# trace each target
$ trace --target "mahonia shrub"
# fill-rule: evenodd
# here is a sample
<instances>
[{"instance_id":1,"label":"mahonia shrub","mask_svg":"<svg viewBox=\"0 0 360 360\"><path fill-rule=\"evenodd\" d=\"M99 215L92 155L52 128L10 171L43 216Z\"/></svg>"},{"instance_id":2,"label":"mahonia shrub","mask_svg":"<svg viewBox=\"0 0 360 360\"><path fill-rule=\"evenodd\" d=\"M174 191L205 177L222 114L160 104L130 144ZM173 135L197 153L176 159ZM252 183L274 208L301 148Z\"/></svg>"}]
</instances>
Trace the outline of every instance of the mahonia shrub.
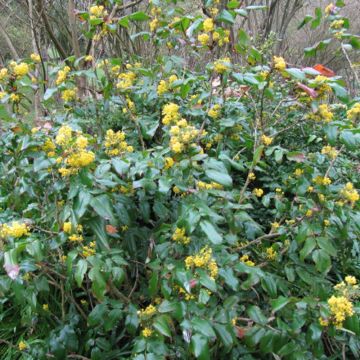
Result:
<instances>
[{"instance_id":1,"label":"mahonia shrub","mask_svg":"<svg viewBox=\"0 0 360 360\"><path fill-rule=\"evenodd\" d=\"M133 13L115 21L111 18L112 8L100 2L79 15L86 24L86 34L96 44L106 40L115 27L129 27L131 23L142 22L147 30L136 35L145 43L158 48L160 55L150 61L136 58L107 58L86 54L81 59L69 58L63 63L46 63L49 79L43 96L44 120L31 123L25 113L31 104L31 90L39 91L45 79L33 77L33 71L42 60L38 53L0 69L1 102L11 111L11 121L1 125L0 150L0 239L1 345L1 359L256 359L327 359L360 358L359 288L360 270L360 222L359 191L360 99L351 99L341 78L323 66L297 67L287 64L286 58L257 49L243 31L235 48L231 48L231 27L236 18L254 10L232 0L225 8L218 0L205 2L205 15L184 15L180 5L151 1L147 12ZM351 39L339 5L325 8L326 22L334 39L343 43ZM188 55L209 60L203 65L187 66L180 49L185 48ZM242 66L234 52L247 61ZM85 78L87 90L80 87Z\"/></svg>"}]
</instances>

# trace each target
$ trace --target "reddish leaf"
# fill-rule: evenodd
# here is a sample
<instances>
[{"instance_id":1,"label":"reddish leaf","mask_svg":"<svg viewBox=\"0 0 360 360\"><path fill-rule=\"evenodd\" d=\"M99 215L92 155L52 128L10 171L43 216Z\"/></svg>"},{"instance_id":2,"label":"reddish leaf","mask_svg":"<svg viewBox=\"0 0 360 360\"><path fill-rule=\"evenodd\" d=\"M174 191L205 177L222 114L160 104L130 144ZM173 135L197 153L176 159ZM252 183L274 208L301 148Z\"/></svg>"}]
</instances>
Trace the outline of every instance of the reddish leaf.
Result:
<instances>
[{"instance_id":1,"label":"reddish leaf","mask_svg":"<svg viewBox=\"0 0 360 360\"><path fill-rule=\"evenodd\" d=\"M194 288L197 284L197 280L195 279L191 279L190 282L190 288Z\"/></svg>"},{"instance_id":2,"label":"reddish leaf","mask_svg":"<svg viewBox=\"0 0 360 360\"><path fill-rule=\"evenodd\" d=\"M247 330L246 328L242 328L242 327L235 326L235 328L236 336L241 339L244 337Z\"/></svg>"},{"instance_id":3,"label":"reddish leaf","mask_svg":"<svg viewBox=\"0 0 360 360\"><path fill-rule=\"evenodd\" d=\"M335 76L335 72L334 72L330 69L321 64L318 64L313 67L313 69L314 69L321 73L323 75L327 77L331 77Z\"/></svg>"},{"instance_id":4,"label":"reddish leaf","mask_svg":"<svg viewBox=\"0 0 360 360\"><path fill-rule=\"evenodd\" d=\"M115 227L109 224L107 225L106 226L106 230L108 234L116 234L118 231L119 230Z\"/></svg>"},{"instance_id":5,"label":"reddish leaf","mask_svg":"<svg viewBox=\"0 0 360 360\"><path fill-rule=\"evenodd\" d=\"M17 277L20 271L20 269L19 265L15 264L6 264L5 263L4 268L8 276L13 280L15 280Z\"/></svg>"},{"instance_id":6,"label":"reddish leaf","mask_svg":"<svg viewBox=\"0 0 360 360\"><path fill-rule=\"evenodd\" d=\"M318 95L316 91L314 89L310 88L307 86L301 83L297 83L297 86L304 91L312 98L316 98Z\"/></svg>"}]
</instances>

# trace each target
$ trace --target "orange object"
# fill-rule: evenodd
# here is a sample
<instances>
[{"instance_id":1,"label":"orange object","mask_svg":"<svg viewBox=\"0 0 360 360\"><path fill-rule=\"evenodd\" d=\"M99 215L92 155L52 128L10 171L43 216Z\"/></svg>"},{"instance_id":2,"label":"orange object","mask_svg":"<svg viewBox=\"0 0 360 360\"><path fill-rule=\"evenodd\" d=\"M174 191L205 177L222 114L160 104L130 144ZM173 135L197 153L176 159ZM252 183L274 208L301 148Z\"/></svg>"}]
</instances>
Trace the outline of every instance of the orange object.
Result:
<instances>
[{"instance_id":1,"label":"orange object","mask_svg":"<svg viewBox=\"0 0 360 360\"><path fill-rule=\"evenodd\" d=\"M313 69L314 69L321 73L323 75L327 77L332 77L336 75L335 72L334 72L330 69L321 64L318 64L313 67Z\"/></svg>"}]
</instances>

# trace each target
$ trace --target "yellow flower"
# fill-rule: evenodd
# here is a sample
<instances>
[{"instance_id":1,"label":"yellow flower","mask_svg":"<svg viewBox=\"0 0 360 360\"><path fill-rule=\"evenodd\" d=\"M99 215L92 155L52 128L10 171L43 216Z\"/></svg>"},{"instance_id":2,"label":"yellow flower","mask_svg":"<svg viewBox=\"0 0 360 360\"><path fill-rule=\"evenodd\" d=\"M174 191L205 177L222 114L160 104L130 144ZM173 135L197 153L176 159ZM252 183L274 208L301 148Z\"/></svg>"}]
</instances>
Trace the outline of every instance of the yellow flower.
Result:
<instances>
[{"instance_id":1,"label":"yellow flower","mask_svg":"<svg viewBox=\"0 0 360 360\"><path fill-rule=\"evenodd\" d=\"M256 174L255 176L254 172L250 172L248 175L249 180L251 180L251 181L256 179Z\"/></svg>"},{"instance_id":2,"label":"yellow flower","mask_svg":"<svg viewBox=\"0 0 360 360\"><path fill-rule=\"evenodd\" d=\"M255 188L253 191L253 194L258 197L262 197L264 193L263 189L259 188Z\"/></svg>"},{"instance_id":3,"label":"yellow flower","mask_svg":"<svg viewBox=\"0 0 360 360\"><path fill-rule=\"evenodd\" d=\"M39 63L41 60L41 58L39 54L36 54L34 53L30 55L31 60L34 62Z\"/></svg>"},{"instance_id":4,"label":"yellow flower","mask_svg":"<svg viewBox=\"0 0 360 360\"><path fill-rule=\"evenodd\" d=\"M157 311L155 306L151 304L144 309L141 309L138 313L140 317L149 317L153 316L156 312Z\"/></svg>"},{"instance_id":5,"label":"yellow flower","mask_svg":"<svg viewBox=\"0 0 360 360\"><path fill-rule=\"evenodd\" d=\"M150 31L153 32L159 27L159 22L157 18L155 18L149 23Z\"/></svg>"},{"instance_id":6,"label":"yellow flower","mask_svg":"<svg viewBox=\"0 0 360 360\"><path fill-rule=\"evenodd\" d=\"M271 144L273 142L273 138L271 137L265 136L267 135L262 135L261 138L262 143L267 146Z\"/></svg>"},{"instance_id":7,"label":"yellow flower","mask_svg":"<svg viewBox=\"0 0 360 360\"><path fill-rule=\"evenodd\" d=\"M180 117L179 111L179 107L178 105L173 103L168 103L170 104L165 105L162 111L163 119L162 117L162 122L164 125L168 125L177 121Z\"/></svg>"},{"instance_id":8,"label":"yellow flower","mask_svg":"<svg viewBox=\"0 0 360 360\"><path fill-rule=\"evenodd\" d=\"M25 63L21 63L16 65L15 65L13 69L14 74L19 78L20 78L28 74L30 69L29 70L29 66Z\"/></svg>"},{"instance_id":9,"label":"yellow flower","mask_svg":"<svg viewBox=\"0 0 360 360\"><path fill-rule=\"evenodd\" d=\"M307 191L307 192L311 192L310 193L314 191L314 187L312 186L308 186Z\"/></svg>"},{"instance_id":10,"label":"yellow flower","mask_svg":"<svg viewBox=\"0 0 360 360\"><path fill-rule=\"evenodd\" d=\"M220 60L215 61L214 65L214 69L216 73L222 74L224 73L231 68L231 62L230 58L226 57L227 58L218 59Z\"/></svg>"},{"instance_id":11,"label":"yellow flower","mask_svg":"<svg viewBox=\"0 0 360 360\"><path fill-rule=\"evenodd\" d=\"M66 102L70 102L75 100L76 98L76 88L72 88L74 89L67 89L63 91L61 96L64 101Z\"/></svg>"},{"instance_id":12,"label":"yellow flower","mask_svg":"<svg viewBox=\"0 0 360 360\"><path fill-rule=\"evenodd\" d=\"M191 240L191 238L185 235L186 233L185 228L176 228L176 229L173 235L172 236L172 240L174 240L174 241L182 244L185 245L189 244Z\"/></svg>"},{"instance_id":13,"label":"yellow flower","mask_svg":"<svg viewBox=\"0 0 360 360\"><path fill-rule=\"evenodd\" d=\"M348 201L352 203L354 203L359 200L360 196L356 189L354 189L354 187L352 183L350 182L348 182L343 188L340 193L341 193L342 197L346 199Z\"/></svg>"},{"instance_id":14,"label":"yellow flower","mask_svg":"<svg viewBox=\"0 0 360 360\"><path fill-rule=\"evenodd\" d=\"M355 103L352 107L352 108L347 111L347 118L351 121L353 121L360 117L360 103ZM1 80L1 75L0 78Z\"/></svg>"},{"instance_id":15,"label":"yellow flower","mask_svg":"<svg viewBox=\"0 0 360 360\"><path fill-rule=\"evenodd\" d=\"M65 66L63 70L59 70L58 75L57 73L56 85L60 85L61 84L66 80L67 76L70 71L71 70L69 66Z\"/></svg>"},{"instance_id":16,"label":"yellow flower","mask_svg":"<svg viewBox=\"0 0 360 360\"><path fill-rule=\"evenodd\" d=\"M332 316L332 320L336 327L342 327L342 325L346 318L351 316L354 314L353 307L352 303L344 296L341 296L337 297L333 295L328 301L329 308Z\"/></svg>"},{"instance_id":17,"label":"yellow flower","mask_svg":"<svg viewBox=\"0 0 360 360\"><path fill-rule=\"evenodd\" d=\"M270 247L266 249L266 258L271 261L275 259L276 259L277 253L272 247Z\"/></svg>"},{"instance_id":18,"label":"yellow flower","mask_svg":"<svg viewBox=\"0 0 360 360\"><path fill-rule=\"evenodd\" d=\"M203 45L201 46L205 46L208 45L210 38L210 36L209 35L205 33L202 33L198 35L198 41Z\"/></svg>"},{"instance_id":19,"label":"yellow flower","mask_svg":"<svg viewBox=\"0 0 360 360\"><path fill-rule=\"evenodd\" d=\"M308 209L305 214L306 217L311 217L313 215L313 211L310 209Z\"/></svg>"},{"instance_id":20,"label":"yellow flower","mask_svg":"<svg viewBox=\"0 0 360 360\"><path fill-rule=\"evenodd\" d=\"M324 318L320 317L319 320L320 325L324 327L328 326L329 325L329 321L326 319L322 319Z\"/></svg>"},{"instance_id":21,"label":"yellow flower","mask_svg":"<svg viewBox=\"0 0 360 360\"><path fill-rule=\"evenodd\" d=\"M72 242L82 242L84 240L82 235L78 235L74 234L70 236L69 235L69 240Z\"/></svg>"},{"instance_id":22,"label":"yellow flower","mask_svg":"<svg viewBox=\"0 0 360 360\"><path fill-rule=\"evenodd\" d=\"M321 151L321 154L326 155L328 155L331 159L335 159L336 158L338 153L336 149L330 146L324 146Z\"/></svg>"},{"instance_id":23,"label":"yellow flower","mask_svg":"<svg viewBox=\"0 0 360 360\"><path fill-rule=\"evenodd\" d=\"M169 157L166 157L165 160L165 164L164 168L166 169L170 169L174 164L174 162L173 158Z\"/></svg>"},{"instance_id":24,"label":"yellow flower","mask_svg":"<svg viewBox=\"0 0 360 360\"><path fill-rule=\"evenodd\" d=\"M89 246L83 246L82 253L83 256L86 257L94 256L96 253L96 244L95 242L91 242L90 241Z\"/></svg>"},{"instance_id":25,"label":"yellow flower","mask_svg":"<svg viewBox=\"0 0 360 360\"><path fill-rule=\"evenodd\" d=\"M312 180L315 184L320 185L330 185L332 181L331 180L331 179L327 177L318 176Z\"/></svg>"},{"instance_id":26,"label":"yellow flower","mask_svg":"<svg viewBox=\"0 0 360 360\"><path fill-rule=\"evenodd\" d=\"M330 225L330 221L327 219L325 219L323 223L324 223L324 226L329 226Z\"/></svg>"},{"instance_id":27,"label":"yellow flower","mask_svg":"<svg viewBox=\"0 0 360 360\"><path fill-rule=\"evenodd\" d=\"M4 80L7 76L8 74L8 69L6 68L2 68L0 71L0 81Z\"/></svg>"},{"instance_id":28,"label":"yellow flower","mask_svg":"<svg viewBox=\"0 0 360 360\"><path fill-rule=\"evenodd\" d=\"M297 168L294 172L294 174L295 176L300 177L304 172L304 170L299 168Z\"/></svg>"},{"instance_id":29,"label":"yellow flower","mask_svg":"<svg viewBox=\"0 0 360 360\"><path fill-rule=\"evenodd\" d=\"M319 106L319 113L321 118L326 122L330 122L333 118L334 115L330 110L329 106L326 104L322 104L320 105Z\"/></svg>"},{"instance_id":30,"label":"yellow flower","mask_svg":"<svg viewBox=\"0 0 360 360\"><path fill-rule=\"evenodd\" d=\"M209 18L207 18L203 23L203 27L205 32L209 32L213 31L214 27L214 24L213 19Z\"/></svg>"},{"instance_id":31,"label":"yellow flower","mask_svg":"<svg viewBox=\"0 0 360 360\"><path fill-rule=\"evenodd\" d=\"M153 333L153 332L149 327L145 327L142 331L142 335L146 338L151 336Z\"/></svg>"},{"instance_id":32,"label":"yellow flower","mask_svg":"<svg viewBox=\"0 0 360 360\"><path fill-rule=\"evenodd\" d=\"M84 57L84 61L86 62L90 62L93 61L93 56L92 55L88 55Z\"/></svg>"},{"instance_id":33,"label":"yellow flower","mask_svg":"<svg viewBox=\"0 0 360 360\"><path fill-rule=\"evenodd\" d=\"M344 20L342 19L338 20L335 20L331 22L330 27L330 28L335 29L340 29L342 28L344 24Z\"/></svg>"},{"instance_id":34,"label":"yellow flower","mask_svg":"<svg viewBox=\"0 0 360 360\"><path fill-rule=\"evenodd\" d=\"M214 119L218 118L220 114L221 110L221 106L219 104L215 104L208 112L209 117L213 118Z\"/></svg>"},{"instance_id":35,"label":"yellow flower","mask_svg":"<svg viewBox=\"0 0 360 360\"><path fill-rule=\"evenodd\" d=\"M104 6L100 5L101 6L98 6L94 5L96 6L91 6L89 11L91 15L96 16L94 17L99 18L105 16L107 12L104 10Z\"/></svg>"},{"instance_id":36,"label":"yellow flower","mask_svg":"<svg viewBox=\"0 0 360 360\"><path fill-rule=\"evenodd\" d=\"M105 140L104 144L106 149L106 153L110 156L118 156L123 154L127 152L132 152L134 149L130 146L128 144L125 140L125 133L121 131L114 132L112 129L108 129L106 133Z\"/></svg>"},{"instance_id":37,"label":"yellow flower","mask_svg":"<svg viewBox=\"0 0 360 360\"><path fill-rule=\"evenodd\" d=\"M352 276L346 276L345 278L345 282L349 285L356 285L357 281L356 277Z\"/></svg>"},{"instance_id":38,"label":"yellow flower","mask_svg":"<svg viewBox=\"0 0 360 360\"><path fill-rule=\"evenodd\" d=\"M18 345L18 349L21 351L25 351L23 350L27 349L27 346L25 342L24 341L20 341Z\"/></svg>"},{"instance_id":39,"label":"yellow flower","mask_svg":"<svg viewBox=\"0 0 360 360\"><path fill-rule=\"evenodd\" d=\"M43 304L42 307L44 311L49 311L49 305L47 304Z\"/></svg>"},{"instance_id":40,"label":"yellow flower","mask_svg":"<svg viewBox=\"0 0 360 360\"><path fill-rule=\"evenodd\" d=\"M169 84L172 85L176 80L177 82L178 78L176 75L171 75L168 80Z\"/></svg>"},{"instance_id":41,"label":"yellow flower","mask_svg":"<svg viewBox=\"0 0 360 360\"><path fill-rule=\"evenodd\" d=\"M28 226L24 223L21 223L17 221L15 221L11 223L11 225L6 224L0 225L0 237L5 238L7 237L20 238L24 236L29 234L29 230Z\"/></svg>"},{"instance_id":42,"label":"yellow flower","mask_svg":"<svg viewBox=\"0 0 360 360\"><path fill-rule=\"evenodd\" d=\"M63 225L63 231L66 233L70 234L72 231L72 226L71 222L65 222Z\"/></svg>"},{"instance_id":43,"label":"yellow flower","mask_svg":"<svg viewBox=\"0 0 360 360\"><path fill-rule=\"evenodd\" d=\"M280 71L284 71L286 68L286 63L284 59L285 58L275 56L273 57L274 67L275 69Z\"/></svg>"},{"instance_id":44,"label":"yellow flower","mask_svg":"<svg viewBox=\"0 0 360 360\"><path fill-rule=\"evenodd\" d=\"M157 93L159 96L167 92L168 90L168 88L167 84L165 80L161 80L157 88Z\"/></svg>"},{"instance_id":45,"label":"yellow flower","mask_svg":"<svg viewBox=\"0 0 360 360\"><path fill-rule=\"evenodd\" d=\"M280 226L281 225L277 222L273 222L272 224L271 222L272 228L272 229L277 230Z\"/></svg>"},{"instance_id":46,"label":"yellow flower","mask_svg":"<svg viewBox=\"0 0 360 360\"><path fill-rule=\"evenodd\" d=\"M18 94L13 93L11 94L10 95L11 102L12 100L15 104L16 103L20 101L20 96Z\"/></svg>"},{"instance_id":47,"label":"yellow flower","mask_svg":"<svg viewBox=\"0 0 360 360\"><path fill-rule=\"evenodd\" d=\"M254 262L250 260L248 255L243 255L239 260L248 266L252 266L251 267L255 266L255 263Z\"/></svg>"}]
</instances>

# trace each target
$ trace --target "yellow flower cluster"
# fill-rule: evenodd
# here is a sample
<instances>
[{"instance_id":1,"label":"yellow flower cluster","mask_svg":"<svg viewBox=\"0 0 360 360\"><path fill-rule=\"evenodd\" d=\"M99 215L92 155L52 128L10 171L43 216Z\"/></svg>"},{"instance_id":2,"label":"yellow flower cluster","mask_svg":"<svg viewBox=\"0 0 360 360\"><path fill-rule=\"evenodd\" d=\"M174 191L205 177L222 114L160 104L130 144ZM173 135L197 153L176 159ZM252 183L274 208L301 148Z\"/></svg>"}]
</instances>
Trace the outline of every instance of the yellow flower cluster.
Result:
<instances>
[{"instance_id":1,"label":"yellow flower cluster","mask_svg":"<svg viewBox=\"0 0 360 360\"><path fill-rule=\"evenodd\" d=\"M146 317L147 318L153 316L156 312L157 311L155 306L151 304L144 309L142 309L137 312L140 317L142 318Z\"/></svg>"},{"instance_id":2,"label":"yellow flower cluster","mask_svg":"<svg viewBox=\"0 0 360 360\"><path fill-rule=\"evenodd\" d=\"M210 36L209 35L205 33L202 33L198 35L198 40L201 44L203 46L209 45L208 44L210 40Z\"/></svg>"},{"instance_id":3,"label":"yellow flower cluster","mask_svg":"<svg viewBox=\"0 0 360 360\"><path fill-rule=\"evenodd\" d=\"M227 29L226 29L222 31L215 31L212 33L212 37L213 41L217 42L220 47L221 47L225 44L229 43L230 41L230 31Z\"/></svg>"},{"instance_id":4,"label":"yellow flower cluster","mask_svg":"<svg viewBox=\"0 0 360 360\"><path fill-rule=\"evenodd\" d=\"M72 225L70 222L71 230L67 233L72 235L69 236L69 241L74 242L82 242L84 239L82 234L83 232L83 228L81 224L77 225L76 230ZM65 223L64 226L65 228L65 224L69 224L70 223ZM64 231L65 233L65 230Z\"/></svg>"},{"instance_id":5,"label":"yellow flower cluster","mask_svg":"<svg viewBox=\"0 0 360 360\"><path fill-rule=\"evenodd\" d=\"M352 303L344 296L338 296L338 297L333 295L328 301L329 308L331 313L332 319L333 322L336 327L342 327L342 325L346 318L351 316L354 314L353 307Z\"/></svg>"},{"instance_id":6,"label":"yellow flower cluster","mask_svg":"<svg viewBox=\"0 0 360 360\"><path fill-rule=\"evenodd\" d=\"M17 76L15 77L20 78L28 74L30 70L28 64L24 63L19 63L21 64L15 64L13 67L13 73Z\"/></svg>"},{"instance_id":7,"label":"yellow flower cluster","mask_svg":"<svg viewBox=\"0 0 360 360\"><path fill-rule=\"evenodd\" d=\"M21 237L29 234L29 230L28 226L24 223L23 223L15 221L10 224L10 225L6 224L0 225L0 238L12 237L15 238L21 238Z\"/></svg>"},{"instance_id":8,"label":"yellow flower cluster","mask_svg":"<svg viewBox=\"0 0 360 360\"><path fill-rule=\"evenodd\" d=\"M118 156L123 154L127 152L133 152L133 147L128 145L128 144L125 140L125 133L121 131L114 132L112 129L108 129L106 133L104 145L106 149L106 153L110 156Z\"/></svg>"},{"instance_id":9,"label":"yellow flower cluster","mask_svg":"<svg viewBox=\"0 0 360 360\"><path fill-rule=\"evenodd\" d=\"M320 105L318 110L321 120L325 121L327 123L331 121L332 121L334 115L330 110L329 106L326 104L322 104Z\"/></svg>"},{"instance_id":10,"label":"yellow flower cluster","mask_svg":"<svg viewBox=\"0 0 360 360\"><path fill-rule=\"evenodd\" d=\"M102 5L98 6L94 5L95 6L90 7L89 11L91 15L91 19L104 17L105 16L107 15L107 12Z\"/></svg>"},{"instance_id":11,"label":"yellow flower cluster","mask_svg":"<svg viewBox=\"0 0 360 360\"><path fill-rule=\"evenodd\" d=\"M185 261L185 265L187 269L196 268L204 268L208 270L209 274L212 279L215 279L218 274L218 267L216 262L212 257L212 249L206 246L200 250L200 252L193 256L190 256L186 257Z\"/></svg>"},{"instance_id":12,"label":"yellow flower cluster","mask_svg":"<svg viewBox=\"0 0 360 360\"><path fill-rule=\"evenodd\" d=\"M354 312L352 300L359 297L358 287L357 283L357 279L353 276L345 276L345 282L343 281L334 286L334 288L338 293L338 295L333 295L328 301L329 308L331 315L329 320L324 320L320 322L322 326L327 326L329 322L333 323L336 327L341 328L346 318L352 316Z\"/></svg>"},{"instance_id":13,"label":"yellow flower cluster","mask_svg":"<svg viewBox=\"0 0 360 360\"><path fill-rule=\"evenodd\" d=\"M83 246L82 250L82 254L84 257L88 257L93 256L96 254L96 244L93 240L92 242L90 242L88 246Z\"/></svg>"},{"instance_id":14,"label":"yellow flower cluster","mask_svg":"<svg viewBox=\"0 0 360 360\"><path fill-rule=\"evenodd\" d=\"M78 133L78 137L74 137L72 129L68 125L63 125L59 130L57 135L55 139L56 144L60 146L64 150L63 157L60 157L55 161L59 164L63 162L65 165L58 170L63 177L78 173L79 169L87 166L91 164L95 159L95 154L91 151L87 151L86 148L88 145L88 141L86 137Z\"/></svg>"},{"instance_id":15,"label":"yellow flower cluster","mask_svg":"<svg viewBox=\"0 0 360 360\"><path fill-rule=\"evenodd\" d=\"M295 168L294 175L297 177L301 177L299 176L303 175L304 171L303 169L297 168L296 170Z\"/></svg>"},{"instance_id":16,"label":"yellow flower cluster","mask_svg":"<svg viewBox=\"0 0 360 360\"><path fill-rule=\"evenodd\" d=\"M56 85L60 85L61 84L66 80L67 76L70 71L71 70L69 66L65 66L64 69L58 71L56 82Z\"/></svg>"},{"instance_id":17,"label":"yellow flower cluster","mask_svg":"<svg viewBox=\"0 0 360 360\"><path fill-rule=\"evenodd\" d=\"M353 121L360 118L360 103L355 103L352 107L352 108L347 111L347 118L352 121ZM1 76L0 78L1 80Z\"/></svg>"},{"instance_id":18,"label":"yellow flower cluster","mask_svg":"<svg viewBox=\"0 0 360 360\"><path fill-rule=\"evenodd\" d=\"M6 68L2 68L0 71L0 81L3 81L8 75L8 69Z\"/></svg>"},{"instance_id":19,"label":"yellow flower cluster","mask_svg":"<svg viewBox=\"0 0 360 360\"><path fill-rule=\"evenodd\" d=\"M258 197L262 197L264 193L263 189L259 188L255 188L253 191L253 194Z\"/></svg>"},{"instance_id":20,"label":"yellow flower cluster","mask_svg":"<svg viewBox=\"0 0 360 360\"><path fill-rule=\"evenodd\" d=\"M218 60L214 62L214 69L216 73L222 74L229 70L231 67L231 62L230 58L226 57Z\"/></svg>"},{"instance_id":21,"label":"yellow flower cluster","mask_svg":"<svg viewBox=\"0 0 360 360\"><path fill-rule=\"evenodd\" d=\"M327 16L332 15L330 14L334 11L335 7L333 3L331 3L325 7L324 11L326 15Z\"/></svg>"},{"instance_id":22,"label":"yellow flower cluster","mask_svg":"<svg viewBox=\"0 0 360 360\"><path fill-rule=\"evenodd\" d=\"M340 19L341 20L335 20L331 22L330 27L330 28L335 29L340 29L342 28L344 24L344 20Z\"/></svg>"},{"instance_id":23,"label":"yellow flower cluster","mask_svg":"<svg viewBox=\"0 0 360 360\"><path fill-rule=\"evenodd\" d=\"M208 116L214 119L218 118L221 112L221 108L220 104L215 104L208 112Z\"/></svg>"},{"instance_id":24,"label":"yellow flower cluster","mask_svg":"<svg viewBox=\"0 0 360 360\"><path fill-rule=\"evenodd\" d=\"M352 203L354 203L359 200L360 197L359 194L351 182L348 182L341 191L341 194L343 198Z\"/></svg>"},{"instance_id":25,"label":"yellow flower cluster","mask_svg":"<svg viewBox=\"0 0 360 360\"><path fill-rule=\"evenodd\" d=\"M328 155L331 159L335 159L336 158L338 153L336 149L335 148L328 145L329 146L324 146L321 151L321 154L326 155Z\"/></svg>"},{"instance_id":26,"label":"yellow flower cluster","mask_svg":"<svg viewBox=\"0 0 360 360\"><path fill-rule=\"evenodd\" d=\"M255 266L255 263L254 262L250 260L249 255L248 255L244 254L246 255L241 256L239 260L248 266L252 266L251 267Z\"/></svg>"},{"instance_id":27,"label":"yellow flower cluster","mask_svg":"<svg viewBox=\"0 0 360 360\"><path fill-rule=\"evenodd\" d=\"M286 68L286 63L283 57L279 57L275 56L273 57L274 67L275 69L280 71L284 71Z\"/></svg>"},{"instance_id":28,"label":"yellow flower cluster","mask_svg":"<svg viewBox=\"0 0 360 360\"><path fill-rule=\"evenodd\" d=\"M264 134L264 135L261 136L261 141L264 145L268 146L271 145L272 141L273 143L273 138L271 137L269 137Z\"/></svg>"},{"instance_id":29,"label":"yellow flower cluster","mask_svg":"<svg viewBox=\"0 0 360 360\"><path fill-rule=\"evenodd\" d=\"M251 181L255 180L256 178L256 176L254 172L250 172L248 175L248 179Z\"/></svg>"},{"instance_id":30,"label":"yellow flower cluster","mask_svg":"<svg viewBox=\"0 0 360 360\"><path fill-rule=\"evenodd\" d=\"M20 341L18 345L19 352L20 351L25 351L23 350L27 349L27 345L24 341Z\"/></svg>"},{"instance_id":31,"label":"yellow flower cluster","mask_svg":"<svg viewBox=\"0 0 360 360\"><path fill-rule=\"evenodd\" d=\"M76 98L77 93L77 89L75 88L71 88L73 89L66 89L62 91L61 98L66 102L70 102L75 100Z\"/></svg>"},{"instance_id":32,"label":"yellow flower cluster","mask_svg":"<svg viewBox=\"0 0 360 360\"><path fill-rule=\"evenodd\" d=\"M316 177L312 180L316 185L322 185L326 186L331 184L332 183L331 179L327 177L318 176Z\"/></svg>"},{"instance_id":33,"label":"yellow flower cluster","mask_svg":"<svg viewBox=\"0 0 360 360\"><path fill-rule=\"evenodd\" d=\"M39 54L34 53L30 55L31 60L36 63L39 63L41 60L41 58Z\"/></svg>"},{"instance_id":34,"label":"yellow flower cluster","mask_svg":"<svg viewBox=\"0 0 360 360\"><path fill-rule=\"evenodd\" d=\"M170 136L171 134L170 143L170 147L173 152L178 153L184 152L189 146L196 145L192 142L198 137L199 131L193 126L189 125L185 119L182 119L175 124L177 125L172 126L170 130Z\"/></svg>"},{"instance_id":35,"label":"yellow flower cluster","mask_svg":"<svg viewBox=\"0 0 360 360\"><path fill-rule=\"evenodd\" d=\"M117 88L121 90L126 90L133 86L134 82L136 78L136 74L132 71L128 71L126 72L120 73L118 76L118 82L116 85Z\"/></svg>"},{"instance_id":36,"label":"yellow flower cluster","mask_svg":"<svg viewBox=\"0 0 360 360\"><path fill-rule=\"evenodd\" d=\"M205 32L210 32L214 30L214 22L212 18L208 18L204 20L203 24L203 28Z\"/></svg>"},{"instance_id":37,"label":"yellow flower cluster","mask_svg":"<svg viewBox=\"0 0 360 360\"><path fill-rule=\"evenodd\" d=\"M169 80L160 80L159 84L157 88L157 94L160 96L165 93L169 91L169 89L174 82L178 80L178 78L176 75L172 75L167 79Z\"/></svg>"},{"instance_id":38,"label":"yellow flower cluster","mask_svg":"<svg viewBox=\"0 0 360 360\"><path fill-rule=\"evenodd\" d=\"M191 239L190 237L186 236L186 232L185 228L176 228L176 229L173 235L172 236L172 240L174 240L176 242L180 243L184 245L186 245L190 243Z\"/></svg>"},{"instance_id":39,"label":"yellow flower cluster","mask_svg":"<svg viewBox=\"0 0 360 360\"><path fill-rule=\"evenodd\" d=\"M271 261L275 260L277 255L277 252L272 248L274 247L268 247L266 250L266 259L270 260Z\"/></svg>"},{"instance_id":40,"label":"yellow flower cluster","mask_svg":"<svg viewBox=\"0 0 360 360\"><path fill-rule=\"evenodd\" d=\"M197 185L199 190L214 190L212 189L218 190L222 190L223 188L224 187L220 184L215 182L207 183L206 183L202 181L198 181Z\"/></svg>"},{"instance_id":41,"label":"yellow flower cluster","mask_svg":"<svg viewBox=\"0 0 360 360\"><path fill-rule=\"evenodd\" d=\"M142 336L146 338L151 336L153 333L153 329L152 331L149 327L145 327L142 331Z\"/></svg>"},{"instance_id":42,"label":"yellow flower cluster","mask_svg":"<svg viewBox=\"0 0 360 360\"><path fill-rule=\"evenodd\" d=\"M172 157L166 157L165 159L165 163L164 168L167 169L171 169L169 168L173 167L174 163L174 161Z\"/></svg>"},{"instance_id":43,"label":"yellow flower cluster","mask_svg":"<svg viewBox=\"0 0 360 360\"><path fill-rule=\"evenodd\" d=\"M162 111L163 119L162 117L162 122L164 125L168 125L172 123L176 123L180 118L179 110L179 106L178 105L173 103L170 103L165 105Z\"/></svg>"}]
</instances>

